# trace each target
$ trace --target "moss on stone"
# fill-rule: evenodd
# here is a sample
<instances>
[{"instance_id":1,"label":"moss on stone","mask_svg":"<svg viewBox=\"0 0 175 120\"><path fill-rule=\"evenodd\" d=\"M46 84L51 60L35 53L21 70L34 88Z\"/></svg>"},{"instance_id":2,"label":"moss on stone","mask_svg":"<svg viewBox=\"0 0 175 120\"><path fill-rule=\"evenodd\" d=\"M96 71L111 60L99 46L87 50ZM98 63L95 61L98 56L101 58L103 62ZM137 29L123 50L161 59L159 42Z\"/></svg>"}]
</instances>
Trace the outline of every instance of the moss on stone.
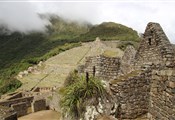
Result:
<instances>
[{"instance_id":1,"label":"moss on stone","mask_svg":"<svg viewBox=\"0 0 175 120\"><path fill-rule=\"evenodd\" d=\"M117 51L107 50L105 51L104 51L103 55L107 57L117 57L118 56L118 52Z\"/></svg>"}]
</instances>

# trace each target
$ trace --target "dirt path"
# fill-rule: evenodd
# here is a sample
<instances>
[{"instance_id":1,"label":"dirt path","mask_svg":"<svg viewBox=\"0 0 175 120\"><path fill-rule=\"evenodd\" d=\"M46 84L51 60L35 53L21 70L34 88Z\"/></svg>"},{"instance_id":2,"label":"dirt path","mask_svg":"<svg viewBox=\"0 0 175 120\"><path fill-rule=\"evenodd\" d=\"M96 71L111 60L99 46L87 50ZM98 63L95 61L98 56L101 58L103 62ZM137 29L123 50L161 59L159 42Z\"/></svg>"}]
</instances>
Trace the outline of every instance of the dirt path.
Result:
<instances>
[{"instance_id":1,"label":"dirt path","mask_svg":"<svg viewBox=\"0 0 175 120\"><path fill-rule=\"evenodd\" d=\"M60 114L60 113L50 110L43 110L45 111L41 111L27 115L22 117L18 118L18 120L60 120L61 115Z\"/></svg>"}]
</instances>

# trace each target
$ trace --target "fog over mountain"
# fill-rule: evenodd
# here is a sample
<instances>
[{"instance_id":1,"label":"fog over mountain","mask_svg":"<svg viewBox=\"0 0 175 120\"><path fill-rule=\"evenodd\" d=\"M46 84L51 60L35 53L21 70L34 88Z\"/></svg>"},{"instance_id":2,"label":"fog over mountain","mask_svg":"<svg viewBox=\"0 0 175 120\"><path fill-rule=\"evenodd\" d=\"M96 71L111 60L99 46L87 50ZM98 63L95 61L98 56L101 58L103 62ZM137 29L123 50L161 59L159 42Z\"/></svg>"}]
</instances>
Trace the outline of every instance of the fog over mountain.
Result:
<instances>
[{"instance_id":1,"label":"fog over mountain","mask_svg":"<svg viewBox=\"0 0 175 120\"><path fill-rule=\"evenodd\" d=\"M172 13L175 11L174 5L175 7L175 2L171 0L169 1L155 1L153 2L145 0L139 1L139 2L131 0L123 1L94 1L90 0L86 1L75 1L71 0L67 1L28 1L17 1L13 0L9 1L0 1L0 25L6 25L11 31L15 31L15 30L24 32L33 31L44 31L46 25L50 23L46 20L39 18L38 13L53 13L58 15L66 19L76 20L81 22L83 21L87 21L93 24L98 24L105 21L111 21L129 26L138 31L143 33L145 28L146 24L151 21L160 23L163 28L171 41L171 42L175 43L175 14Z\"/></svg>"}]
</instances>

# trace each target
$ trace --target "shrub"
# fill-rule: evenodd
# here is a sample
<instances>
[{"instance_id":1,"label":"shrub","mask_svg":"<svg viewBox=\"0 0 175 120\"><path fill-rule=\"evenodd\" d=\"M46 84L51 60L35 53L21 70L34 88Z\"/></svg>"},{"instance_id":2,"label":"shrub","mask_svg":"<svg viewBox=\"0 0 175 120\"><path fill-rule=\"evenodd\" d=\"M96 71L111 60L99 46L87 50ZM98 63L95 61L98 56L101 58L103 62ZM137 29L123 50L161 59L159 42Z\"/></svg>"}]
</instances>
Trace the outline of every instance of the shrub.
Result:
<instances>
[{"instance_id":1,"label":"shrub","mask_svg":"<svg viewBox=\"0 0 175 120\"><path fill-rule=\"evenodd\" d=\"M90 77L88 81L85 78L85 76L80 76L73 74L73 77L72 77L75 82L65 87L64 90L62 88L62 98L60 102L60 104L62 108L63 111L62 111L64 115L69 114L72 119L76 119L84 117L83 116L85 111L86 105L91 104L95 104L96 101L98 104L98 98L100 97L104 97L105 90L101 81L98 79L94 77ZM92 102L92 99L96 100ZM72 79L71 80L72 82Z\"/></svg>"},{"instance_id":2,"label":"shrub","mask_svg":"<svg viewBox=\"0 0 175 120\"><path fill-rule=\"evenodd\" d=\"M64 83L65 88L66 87L76 82L76 81L78 77L78 71L77 70L73 70L73 71L69 73L69 74L65 80Z\"/></svg>"},{"instance_id":3,"label":"shrub","mask_svg":"<svg viewBox=\"0 0 175 120\"><path fill-rule=\"evenodd\" d=\"M12 80L7 81L7 83L4 83L3 86L0 87L0 95L1 95L7 92L8 91L9 92L13 92L23 84L19 81L15 79L10 79Z\"/></svg>"}]
</instances>

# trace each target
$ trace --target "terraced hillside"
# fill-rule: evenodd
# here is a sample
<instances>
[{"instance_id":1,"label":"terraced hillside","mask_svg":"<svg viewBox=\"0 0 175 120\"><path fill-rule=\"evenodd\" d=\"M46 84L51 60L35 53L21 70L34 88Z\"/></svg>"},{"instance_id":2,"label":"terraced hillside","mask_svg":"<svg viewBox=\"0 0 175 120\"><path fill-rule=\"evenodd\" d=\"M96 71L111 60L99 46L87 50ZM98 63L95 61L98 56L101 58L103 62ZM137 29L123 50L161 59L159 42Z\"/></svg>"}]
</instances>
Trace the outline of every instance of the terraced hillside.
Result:
<instances>
[{"instance_id":1,"label":"terraced hillside","mask_svg":"<svg viewBox=\"0 0 175 120\"><path fill-rule=\"evenodd\" d=\"M110 56L122 56L123 52L120 49L111 47L104 44L100 41L96 41L88 43L83 43L82 46L71 49L61 53L49 59L42 64L44 65L39 68L37 73L32 73L27 75L20 79L19 79L23 84L19 89L27 90L31 90L32 88L37 86L42 87L54 87L54 86L58 87L62 85L66 77L69 73L71 71L77 67L79 65L84 63L85 61L85 57L90 56L92 56L102 54ZM118 42L114 43L117 44L117 43Z\"/></svg>"},{"instance_id":2,"label":"terraced hillside","mask_svg":"<svg viewBox=\"0 0 175 120\"><path fill-rule=\"evenodd\" d=\"M0 70L0 96L8 92L12 92L21 86L21 82L14 78L21 71L25 70L30 66L35 65L39 63L39 61L44 61L57 54L80 45L82 41L83 42L91 42L97 37L99 37L106 42L113 40L115 42L119 40L124 42L118 46L120 49L124 50L127 45L131 44L136 47L136 45L139 41L139 37L136 31L126 26L117 23L109 22L105 22L101 24L97 25L93 25L87 22L80 23L76 21L67 20L56 15L52 14L39 14L40 18L48 20L50 24L45 26L45 32L30 31L29 33L22 33L17 31L13 32L9 30L6 26L0 26L0 54ZM111 48L111 50L104 51L104 55L111 56L116 56L117 52ZM40 76L47 79L47 76L42 75ZM113 47L113 43L104 43L107 44L112 44ZM83 62L80 59L79 62ZM92 49L91 51L93 51L93 47Z\"/></svg>"}]
</instances>

